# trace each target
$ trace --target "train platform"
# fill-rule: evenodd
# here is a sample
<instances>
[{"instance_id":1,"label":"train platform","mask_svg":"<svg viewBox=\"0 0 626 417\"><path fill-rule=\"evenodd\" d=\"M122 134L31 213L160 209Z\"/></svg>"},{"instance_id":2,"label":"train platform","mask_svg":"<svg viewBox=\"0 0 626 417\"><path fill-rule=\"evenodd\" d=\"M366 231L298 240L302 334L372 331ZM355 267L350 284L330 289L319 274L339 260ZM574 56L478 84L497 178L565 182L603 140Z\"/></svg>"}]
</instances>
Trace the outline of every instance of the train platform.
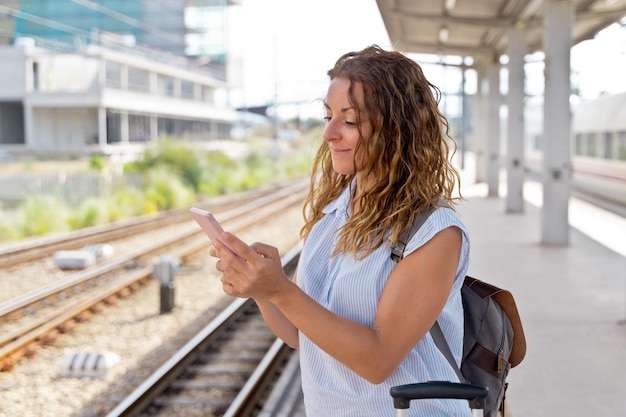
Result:
<instances>
[{"instance_id":1,"label":"train platform","mask_svg":"<svg viewBox=\"0 0 626 417\"><path fill-rule=\"evenodd\" d=\"M457 208L469 230L472 244L469 274L510 290L515 297L524 326L528 349L524 361L510 372L506 405L508 417L561 416L626 416L626 218L611 214L574 198L570 199L569 221L570 227L570 243L566 247L541 244L541 183L527 183L524 188L525 202L524 212L517 214L506 213L504 197L488 197L486 184L471 184L462 188L466 200Z\"/></svg>"}]
</instances>

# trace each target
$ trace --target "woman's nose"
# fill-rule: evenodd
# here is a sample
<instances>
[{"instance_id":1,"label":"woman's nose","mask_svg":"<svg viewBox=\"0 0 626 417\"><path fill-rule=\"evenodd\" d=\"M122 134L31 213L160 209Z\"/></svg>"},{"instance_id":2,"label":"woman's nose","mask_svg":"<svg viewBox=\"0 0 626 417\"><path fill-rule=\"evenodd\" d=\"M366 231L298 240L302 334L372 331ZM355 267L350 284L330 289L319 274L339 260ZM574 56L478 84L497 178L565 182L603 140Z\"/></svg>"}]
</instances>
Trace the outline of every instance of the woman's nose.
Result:
<instances>
[{"instance_id":1,"label":"woman's nose","mask_svg":"<svg viewBox=\"0 0 626 417\"><path fill-rule=\"evenodd\" d=\"M323 139L326 141L330 141L337 140L339 137L339 133L335 123L332 119L328 121L327 121L323 131Z\"/></svg>"}]
</instances>

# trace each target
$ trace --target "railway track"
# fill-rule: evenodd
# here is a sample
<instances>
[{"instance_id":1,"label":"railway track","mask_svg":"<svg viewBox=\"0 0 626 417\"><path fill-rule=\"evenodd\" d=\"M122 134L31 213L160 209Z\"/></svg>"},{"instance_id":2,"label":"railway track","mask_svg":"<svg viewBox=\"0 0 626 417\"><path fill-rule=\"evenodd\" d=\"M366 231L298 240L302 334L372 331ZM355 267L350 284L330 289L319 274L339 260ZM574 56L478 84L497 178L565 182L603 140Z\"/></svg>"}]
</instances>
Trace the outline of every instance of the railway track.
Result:
<instances>
[{"instance_id":1,"label":"railway track","mask_svg":"<svg viewBox=\"0 0 626 417\"><path fill-rule=\"evenodd\" d=\"M56 334L68 331L75 323L86 319L103 304L113 304L116 298L138 289L153 276L155 259L165 255L182 263L211 245L209 240L186 211L188 226L176 235L167 237L150 245L111 259L99 265L68 275L64 278L0 304L0 322L4 324L0 331L0 371L10 371L18 360L35 352L38 346L53 341ZM301 204L304 188L302 184L295 184L256 198L229 210L222 212L219 218L231 231L238 232L290 206Z\"/></svg>"},{"instance_id":2,"label":"railway track","mask_svg":"<svg viewBox=\"0 0 626 417\"><path fill-rule=\"evenodd\" d=\"M106 417L155 416L254 416L260 413L274 383L284 367L291 362L293 351L274 336L264 322L253 299L237 299L162 366L109 413ZM281 258L286 273L291 276L295 270L300 252L299 245Z\"/></svg>"}]
</instances>

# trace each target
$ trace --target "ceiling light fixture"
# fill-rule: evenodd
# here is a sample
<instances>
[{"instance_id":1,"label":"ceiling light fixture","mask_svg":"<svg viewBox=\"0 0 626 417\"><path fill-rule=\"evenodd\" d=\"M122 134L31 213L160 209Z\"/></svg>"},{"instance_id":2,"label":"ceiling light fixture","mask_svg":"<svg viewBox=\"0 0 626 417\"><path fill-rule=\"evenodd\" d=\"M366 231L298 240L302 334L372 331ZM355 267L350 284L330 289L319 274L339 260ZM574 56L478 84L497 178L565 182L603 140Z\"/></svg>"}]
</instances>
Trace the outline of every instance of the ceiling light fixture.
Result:
<instances>
[{"instance_id":1,"label":"ceiling light fixture","mask_svg":"<svg viewBox=\"0 0 626 417\"><path fill-rule=\"evenodd\" d=\"M444 4L445 10L449 11L454 9L456 5L456 0L445 0Z\"/></svg>"},{"instance_id":2,"label":"ceiling light fixture","mask_svg":"<svg viewBox=\"0 0 626 417\"><path fill-rule=\"evenodd\" d=\"M438 35L438 39L440 43L445 43L448 41L450 33L448 28L446 27L448 26L443 25L440 29Z\"/></svg>"}]
</instances>

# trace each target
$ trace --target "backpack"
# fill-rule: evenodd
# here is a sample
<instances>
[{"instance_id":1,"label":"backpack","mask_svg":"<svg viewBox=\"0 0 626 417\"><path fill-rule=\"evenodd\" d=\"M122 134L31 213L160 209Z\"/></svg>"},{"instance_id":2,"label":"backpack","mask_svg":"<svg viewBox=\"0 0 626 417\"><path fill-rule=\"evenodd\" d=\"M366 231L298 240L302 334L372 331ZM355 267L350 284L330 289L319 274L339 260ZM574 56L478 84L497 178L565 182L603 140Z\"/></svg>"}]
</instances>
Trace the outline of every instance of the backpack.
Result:
<instances>
[{"instance_id":1,"label":"backpack","mask_svg":"<svg viewBox=\"0 0 626 417\"><path fill-rule=\"evenodd\" d=\"M484 413L485 417L496 417L498 410L504 417L504 398L508 385L506 378L511 368L517 366L525 356L526 343L520 317L513 297L510 292L466 275L461 291L464 313L464 326L463 349L460 370L456 363L449 346L437 322L430 328L430 333L437 347L444 355L455 371L461 382L484 386L489 389L485 404ZM417 216L410 229L401 234L398 241L392 247L391 258L398 263L403 257L406 244L436 208L431 206L429 209ZM451 207L444 203L439 203L440 207Z\"/></svg>"}]
</instances>

